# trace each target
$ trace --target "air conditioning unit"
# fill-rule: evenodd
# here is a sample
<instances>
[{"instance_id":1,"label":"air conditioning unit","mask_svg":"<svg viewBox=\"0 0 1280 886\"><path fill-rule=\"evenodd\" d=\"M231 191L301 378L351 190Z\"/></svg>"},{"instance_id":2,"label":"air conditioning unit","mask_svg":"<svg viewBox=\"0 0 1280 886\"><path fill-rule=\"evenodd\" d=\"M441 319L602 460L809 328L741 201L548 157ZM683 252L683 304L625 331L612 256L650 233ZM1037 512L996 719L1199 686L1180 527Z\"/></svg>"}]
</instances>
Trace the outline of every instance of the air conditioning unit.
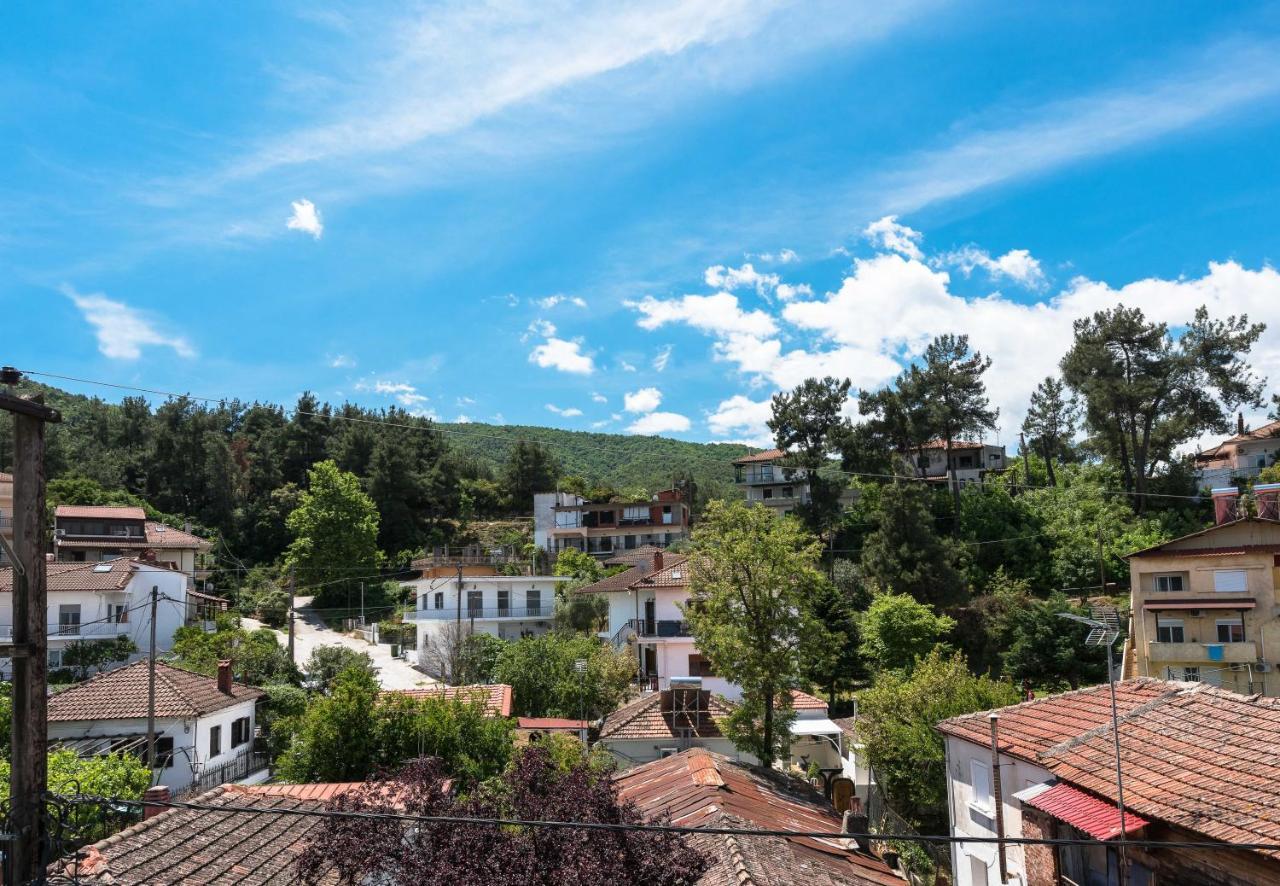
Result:
<instances>
[{"instance_id":1,"label":"air conditioning unit","mask_svg":"<svg viewBox=\"0 0 1280 886\"><path fill-rule=\"evenodd\" d=\"M66 533L66 529L59 528L54 531L54 536L60 538L65 537Z\"/></svg>"},{"instance_id":2,"label":"air conditioning unit","mask_svg":"<svg viewBox=\"0 0 1280 886\"><path fill-rule=\"evenodd\" d=\"M1254 664L1254 668L1260 673L1271 673L1274 668L1274 664L1272 662L1260 661Z\"/></svg>"}]
</instances>

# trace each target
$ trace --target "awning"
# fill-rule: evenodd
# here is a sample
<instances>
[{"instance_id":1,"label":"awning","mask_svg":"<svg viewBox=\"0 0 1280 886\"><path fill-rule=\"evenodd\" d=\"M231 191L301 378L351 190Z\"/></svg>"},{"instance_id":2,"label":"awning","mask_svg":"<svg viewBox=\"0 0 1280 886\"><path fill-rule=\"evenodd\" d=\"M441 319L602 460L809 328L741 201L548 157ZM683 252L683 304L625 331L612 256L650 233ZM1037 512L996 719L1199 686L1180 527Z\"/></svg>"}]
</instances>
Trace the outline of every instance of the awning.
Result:
<instances>
[{"instance_id":1,"label":"awning","mask_svg":"<svg viewBox=\"0 0 1280 886\"><path fill-rule=\"evenodd\" d=\"M1143 609L1154 610L1181 610L1204 609L1237 610L1253 609L1256 605L1255 600L1240 600L1242 601L1178 602L1169 602L1165 603L1148 601L1143 604Z\"/></svg>"},{"instance_id":2,"label":"awning","mask_svg":"<svg viewBox=\"0 0 1280 886\"><path fill-rule=\"evenodd\" d=\"M1022 801L1027 805L1040 810L1099 840L1112 839L1120 834L1120 815L1116 805L1085 793L1068 784L1060 783ZM1147 825L1148 821L1126 809L1125 814L1125 833L1130 834Z\"/></svg>"},{"instance_id":3,"label":"awning","mask_svg":"<svg viewBox=\"0 0 1280 886\"><path fill-rule=\"evenodd\" d=\"M842 731L839 726L829 719L825 718L796 719L791 725L790 730L792 735L839 735Z\"/></svg>"}]
</instances>

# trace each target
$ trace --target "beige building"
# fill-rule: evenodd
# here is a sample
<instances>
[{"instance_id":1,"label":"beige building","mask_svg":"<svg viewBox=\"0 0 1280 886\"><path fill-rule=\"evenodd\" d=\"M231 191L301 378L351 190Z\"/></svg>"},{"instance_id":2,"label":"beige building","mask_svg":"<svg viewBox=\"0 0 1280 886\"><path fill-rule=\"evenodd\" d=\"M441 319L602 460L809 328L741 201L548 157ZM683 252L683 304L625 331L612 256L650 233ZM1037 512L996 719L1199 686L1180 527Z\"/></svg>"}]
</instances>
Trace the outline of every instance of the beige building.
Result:
<instances>
[{"instance_id":1,"label":"beige building","mask_svg":"<svg viewBox=\"0 0 1280 886\"><path fill-rule=\"evenodd\" d=\"M1280 677L1274 666L1280 655L1280 627L1276 588L1280 578L1280 521L1248 517L1222 522L1211 528L1130 555L1132 610L1131 648L1126 649L1125 676L1148 676L1162 679L1203 682L1240 692L1280 696Z\"/></svg>"}]
</instances>

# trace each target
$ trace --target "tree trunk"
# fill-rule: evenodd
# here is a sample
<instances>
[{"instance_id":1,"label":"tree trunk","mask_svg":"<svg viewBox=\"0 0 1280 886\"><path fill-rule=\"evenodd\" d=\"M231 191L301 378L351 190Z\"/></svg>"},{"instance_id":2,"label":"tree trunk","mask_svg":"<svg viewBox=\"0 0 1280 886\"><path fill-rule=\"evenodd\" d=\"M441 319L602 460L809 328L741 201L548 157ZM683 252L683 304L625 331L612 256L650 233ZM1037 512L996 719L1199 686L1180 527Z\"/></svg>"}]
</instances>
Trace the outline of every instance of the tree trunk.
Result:
<instances>
[{"instance_id":1,"label":"tree trunk","mask_svg":"<svg viewBox=\"0 0 1280 886\"><path fill-rule=\"evenodd\" d=\"M1056 474L1050 445L1046 442L1043 453L1046 464L1047 477L1050 486L1056 487Z\"/></svg>"},{"instance_id":2,"label":"tree trunk","mask_svg":"<svg viewBox=\"0 0 1280 886\"><path fill-rule=\"evenodd\" d=\"M952 437L949 431L945 438L945 473L947 481L950 485L953 499L954 512L952 530L953 536L960 536L960 520L961 498L959 482L952 465Z\"/></svg>"},{"instance_id":3,"label":"tree trunk","mask_svg":"<svg viewBox=\"0 0 1280 886\"><path fill-rule=\"evenodd\" d=\"M767 768L771 768L774 761L774 742L773 738L774 722L774 713L773 708L775 693L771 690L767 690L762 693L762 699L764 704L763 723L763 743L761 765Z\"/></svg>"}]
</instances>

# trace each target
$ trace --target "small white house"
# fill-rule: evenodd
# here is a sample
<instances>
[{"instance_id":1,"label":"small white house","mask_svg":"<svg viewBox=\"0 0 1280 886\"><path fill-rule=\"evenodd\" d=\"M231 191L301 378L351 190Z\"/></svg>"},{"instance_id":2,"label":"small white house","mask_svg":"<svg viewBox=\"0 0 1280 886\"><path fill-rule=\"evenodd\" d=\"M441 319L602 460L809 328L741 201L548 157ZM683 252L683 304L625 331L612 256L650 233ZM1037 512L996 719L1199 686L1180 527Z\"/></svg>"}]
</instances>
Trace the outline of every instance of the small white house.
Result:
<instances>
[{"instance_id":1,"label":"small white house","mask_svg":"<svg viewBox=\"0 0 1280 886\"><path fill-rule=\"evenodd\" d=\"M108 561L75 563L47 562L47 596L48 668L63 668L62 653L69 644L79 641L109 640L122 635L131 638L138 650L132 661L149 654L151 626L150 597L152 588L157 589L156 630L157 650L161 652L171 649L175 631L187 621L187 576L181 572L150 562L122 558ZM12 639L13 611L13 571L4 567L0 573L0 634L6 642ZM0 666L7 675L11 670L9 659L0 659Z\"/></svg>"},{"instance_id":2,"label":"small white house","mask_svg":"<svg viewBox=\"0 0 1280 886\"><path fill-rule=\"evenodd\" d=\"M155 702L157 767L152 783L169 787L176 794L211 788L224 783L264 780L267 776L267 758L253 751L257 701L265 694L259 689L232 681L230 662L221 662L216 678L157 661ZM50 698L48 708L48 732L51 745L71 747L84 755L100 754L118 748L145 755L149 696L149 663L144 661L101 674Z\"/></svg>"},{"instance_id":3,"label":"small white house","mask_svg":"<svg viewBox=\"0 0 1280 886\"><path fill-rule=\"evenodd\" d=\"M417 605L410 619L416 623L419 661L423 666L430 667L433 661L432 650L449 637L451 630L460 625L468 632L485 633L507 640L543 634L551 628L554 616L557 586L573 579L566 576L523 576L463 574L459 576L424 578L408 583L416 589Z\"/></svg>"}]
</instances>

